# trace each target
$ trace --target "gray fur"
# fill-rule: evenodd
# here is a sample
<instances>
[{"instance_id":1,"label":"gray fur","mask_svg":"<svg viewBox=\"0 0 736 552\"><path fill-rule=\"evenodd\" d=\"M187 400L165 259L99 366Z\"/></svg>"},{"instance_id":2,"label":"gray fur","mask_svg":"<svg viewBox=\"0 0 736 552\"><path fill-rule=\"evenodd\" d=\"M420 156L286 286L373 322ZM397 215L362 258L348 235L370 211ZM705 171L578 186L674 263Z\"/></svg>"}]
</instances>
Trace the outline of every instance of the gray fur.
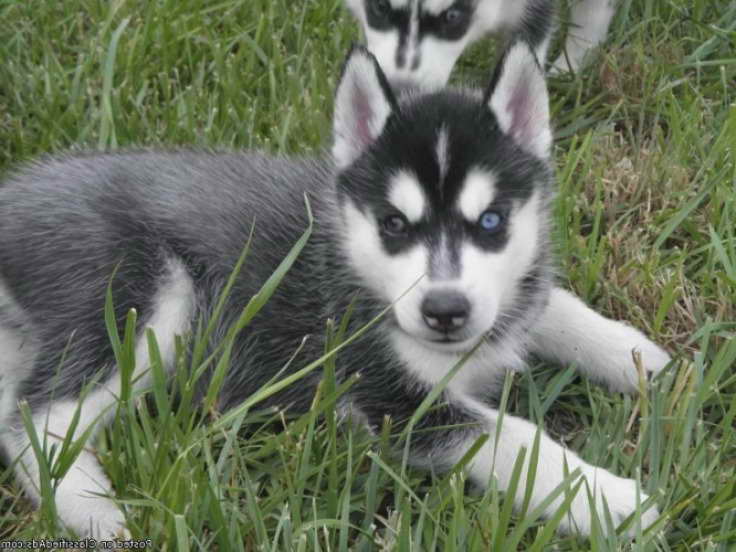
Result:
<instances>
[{"instance_id":1,"label":"gray fur","mask_svg":"<svg viewBox=\"0 0 736 552\"><path fill-rule=\"evenodd\" d=\"M326 319L339 320L353 303L349 332L362 327L391 303L371 278L398 278L359 264L361 254L350 239L360 234L357 218L372 229L357 246L372 244L388 264L434 244L445 243L462 259L497 259L515 242L520 255L509 260L514 269L497 282L508 287L492 327L482 327L478 351L417 425L409 458L413 465L444 469L456 462L481 433L497 431L493 395L505 370L521 367L537 319L545 310L552 285L549 216L553 188L551 160L538 157L503 133L488 100L498 92L504 99L528 79L539 82L543 75L526 43L515 43L531 62L526 72L501 71L485 96L452 90L395 100L379 67L367 51L355 49L345 72L337 95L338 111L349 116L336 119L335 140L350 140L350 128L338 128L343 119L365 138L367 125L354 114L369 116L390 105L390 115L368 130L377 134L347 167L338 169L330 159L289 159L253 153L220 153L200 151L145 151L65 156L46 159L19 170L0 187L0 346L9 362L0 365L3 386L11 382L11 391L0 396L1 446L25 468L17 474L31 496L38 499L36 472L18 416L17 400L28 400L37 430L64 435L74 408L84 409L83 421L93 425L114 401L117 369L102 317L106 290L110 284L120 327L130 307L139 311L139 334L148 324L179 333L208 318L253 229L249 255L214 330L210 350L226 335L247 302L272 273L307 227L306 194L315 217L314 234L272 298L236 340L218 404L223 411L238 404L280 372L306 337L306 343L285 373L292 373L323 354ZM400 431L435 384L462 356L450 334L432 342L406 331L395 308L378 325L338 356L338 382L359 373L360 379L343 398L340 407L354 409L371 429L378 430L388 415ZM109 535L125 523L121 513L110 500L80 501L80 495L104 476L92 454L86 450L55 492L61 518L75 531ZM428 204L428 216L404 236L388 236L381 225L387 209L389 175L405 169L417 176ZM509 224L496 233L485 233L458 215L455 205L469 172L480 167L497 175L492 209L502 210ZM618 521L633 508L632 482L589 466L571 453L566 458L600 487ZM564 477L563 450L544 435L541 452L546 471L531 497L534 508ZM309 410L321 373L317 372L260 403L300 412ZM499 433L504 453L513 456L535 436L528 423L507 416L505 423L519 428ZM475 482L486 485L495 451L484 447L470 474ZM585 533L591 507L581 494L572 517ZM434 159L439 129L449 132L447 166ZM200 398L210 383L210 373L197 382ZM488 274L475 273L476 281L488 288ZM95 384L83 403L79 395L89 382ZM537 124L545 131L549 122L543 117ZM490 307L474 304L471 314ZM430 285L458 286L454 280ZM109 483L94 491L110 493ZM480 269L460 267L461 274ZM502 489L509 480L500 474ZM365 80L359 71L373 72Z\"/></svg>"}]
</instances>

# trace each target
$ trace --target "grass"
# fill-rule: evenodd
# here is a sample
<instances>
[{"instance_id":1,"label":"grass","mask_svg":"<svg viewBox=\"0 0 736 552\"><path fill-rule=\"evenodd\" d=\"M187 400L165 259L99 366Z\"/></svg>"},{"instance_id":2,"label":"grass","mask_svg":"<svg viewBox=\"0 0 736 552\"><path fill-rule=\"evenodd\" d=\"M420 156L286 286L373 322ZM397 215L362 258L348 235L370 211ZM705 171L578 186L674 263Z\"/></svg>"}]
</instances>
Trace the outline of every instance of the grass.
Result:
<instances>
[{"instance_id":1,"label":"grass","mask_svg":"<svg viewBox=\"0 0 736 552\"><path fill-rule=\"evenodd\" d=\"M326 381L311 413L288 421L278 412L256 412L256 402L225 416L212 411L207 422L184 401L175 405L160 380L148 395L158 409L145 409L142 396L122 401L116 421L98 453L122 500L132 508L131 529L135 538L152 538L156 549L283 550L578 550L727 551L736 548L736 172L736 2L729 0L621 0L609 41L594 64L577 76L551 79L560 193L555 212L561 267L565 283L603 313L638 326L676 355L679 364L656 381L654 392L633 397L611 394L576 376L571 368L541 364L507 384L506 409L535 421L590 462L642 480L644 490L655 493L664 518L632 545L622 538L594 535L590 541L553 534L555 523L513 516L503 495L493 488L479 496L465 493L462 471L430 478L387 455L386 438L337 424L332 409L337 390ZM168 144L256 148L296 154L318 152L329 140L332 94L342 59L357 32L339 0L152 0L66 0L62 2L0 0L0 172L40 154L75 148L100 149ZM5 468L0 474L0 541L61 534L48 510L34 512ZM484 84L493 58L487 41L463 56L456 78ZM73 450L57 451L48 474L62 468ZM188 383L179 377L177 385L183 393Z\"/></svg>"}]
</instances>

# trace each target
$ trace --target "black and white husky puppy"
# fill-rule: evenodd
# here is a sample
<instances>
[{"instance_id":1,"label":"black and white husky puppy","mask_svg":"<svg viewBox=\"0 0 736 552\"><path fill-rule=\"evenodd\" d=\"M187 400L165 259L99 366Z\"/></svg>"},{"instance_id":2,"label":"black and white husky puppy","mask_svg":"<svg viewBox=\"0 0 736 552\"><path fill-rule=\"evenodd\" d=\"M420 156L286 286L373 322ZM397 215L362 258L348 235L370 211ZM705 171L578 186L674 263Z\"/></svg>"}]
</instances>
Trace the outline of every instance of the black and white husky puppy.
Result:
<instances>
[{"instance_id":1,"label":"black and white husky puppy","mask_svg":"<svg viewBox=\"0 0 736 552\"><path fill-rule=\"evenodd\" d=\"M347 5L360 23L369 49L376 57L391 82L424 86L441 86L445 84L457 59L467 46L490 33L521 34L535 49L538 59L544 62L555 27L555 9L557 0L346 0ZM558 71L576 71L582 66L588 52L605 40L610 23L615 12L615 0L572 0L570 8L570 24L563 52L551 66Z\"/></svg>"},{"instance_id":2,"label":"black and white husky puppy","mask_svg":"<svg viewBox=\"0 0 736 552\"><path fill-rule=\"evenodd\" d=\"M0 443L9 459L17 459L17 477L31 497L38 498L38 469L19 415L18 401L28 401L37 432L53 441L70 433L74 413L82 412L75 435L109 416L122 384L102 318L106 287L110 284L119 321L131 307L139 311L139 331L154 330L164 363L173 364L175 335L186 335L211 308L237 261L255 220L250 256L237 281L215 335L223 335L308 225L303 196L308 194L316 221L313 236L277 291L237 341L219 402L223 409L239 404L283 368L307 334L313 335L287 370L295 370L324 353L324 320L341 316L353 299L352 328L359 328L393 303L389 315L339 356L338 379L362 374L340 404L377 430L388 415L400 429L433 387L473 346L478 348L447 386L438 404L420 421L410 449L412 464L440 469L454 465L482 433L496 434L499 417L492 400L505 371L522 368L528 351L577 365L587 374L617 390L634 391L638 375L630 351L638 349L648 370L656 373L670 360L666 353L630 326L603 318L553 284L550 239L550 203L554 193L548 101L543 73L530 47L521 41L509 48L486 92L448 90L396 99L373 55L358 47L348 58L336 93L333 152L327 159L288 159L251 153L134 152L63 157L31 164L7 180L0 188ZM601 515L605 500L616 523L637 509L637 483L588 464L543 434L530 505L536 506L572 471L579 468L595 497L591 505L584 489L577 494L563 529L589 533L592 509ZM86 447L55 491L61 521L78 533L112 534L125 523L124 514L112 499L90 495L113 493L92 451ZM474 458L468 476L482 486L494 475L505 489L519 451L533 447L537 426L507 414L496 445L492 436ZM308 410L321 375L314 375L272 397L266 405ZM136 350L135 386L147 386L149 362L143 338ZM658 516L653 507L643 515L645 526ZM524 488L512 500L523 502Z\"/></svg>"}]
</instances>

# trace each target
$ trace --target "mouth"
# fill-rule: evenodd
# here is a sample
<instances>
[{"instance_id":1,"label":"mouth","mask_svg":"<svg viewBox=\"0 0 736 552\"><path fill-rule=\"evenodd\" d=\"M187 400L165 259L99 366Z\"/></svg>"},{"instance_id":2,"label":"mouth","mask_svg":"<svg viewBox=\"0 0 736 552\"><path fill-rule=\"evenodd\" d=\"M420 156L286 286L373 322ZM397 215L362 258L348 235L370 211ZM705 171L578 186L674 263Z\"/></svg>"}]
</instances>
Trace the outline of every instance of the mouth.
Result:
<instances>
[{"instance_id":1,"label":"mouth","mask_svg":"<svg viewBox=\"0 0 736 552\"><path fill-rule=\"evenodd\" d=\"M466 340L464 340L456 338L453 338L449 336L444 336L444 337L437 339L428 339L427 341L438 344L445 344L460 343Z\"/></svg>"},{"instance_id":2,"label":"mouth","mask_svg":"<svg viewBox=\"0 0 736 552\"><path fill-rule=\"evenodd\" d=\"M479 336L463 339L446 335L440 338L434 338L430 339L422 338L418 338L418 340L423 342L431 348L442 352L463 353L471 350L483 336Z\"/></svg>"},{"instance_id":3,"label":"mouth","mask_svg":"<svg viewBox=\"0 0 736 552\"><path fill-rule=\"evenodd\" d=\"M410 330L402 326L397 319L394 319L395 327L401 334L426 347L442 353L464 354L473 349L481 340L486 339L486 332L479 334L470 334L469 328L465 328L461 331L444 333L446 332L433 331L426 328L422 330Z\"/></svg>"}]
</instances>

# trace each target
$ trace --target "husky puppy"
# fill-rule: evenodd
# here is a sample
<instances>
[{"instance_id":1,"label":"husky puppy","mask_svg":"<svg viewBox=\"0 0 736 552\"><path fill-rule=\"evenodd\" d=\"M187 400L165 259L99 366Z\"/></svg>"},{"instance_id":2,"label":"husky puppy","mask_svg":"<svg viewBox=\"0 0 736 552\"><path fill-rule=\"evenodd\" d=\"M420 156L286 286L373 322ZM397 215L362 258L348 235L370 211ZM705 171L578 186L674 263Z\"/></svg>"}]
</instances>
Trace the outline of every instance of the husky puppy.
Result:
<instances>
[{"instance_id":1,"label":"husky puppy","mask_svg":"<svg viewBox=\"0 0 736 552\"><path fill-rule=\"evenodd\" d=\"M395 98L375 58L361 47L349 55L336 93L333 154L324 159L288 159L251 153L131 152L70 156L37 162L9 178L0 188L0 440L7 457L17 460L17 478L31 497L38 500L39 469L20 419L18 402L27 400L37 433L52 442L107 421L122 384L102 318L106 289L110 284L119 322L131 307L139 312L139 333L153 329L165 364L174 364L174 335L186 335L211 308L232 271L255 222L251 252L213 335L223 335L308 225L303 196L308 194L315 217L314 235L270 301L237 339L218 405L225 409L237 405L282 369L307 334L312 336L290 366L291 372L323 354L324 320L342 316L353 301L352 329L361 327L390 305L390 314L345 350L338 359L338 380L361 373L340 404L377 430L387 415L401 429L435 384L471 349L478 347L445 389L436 407L419 421L410 449L412 465L444 470L460 459L483 432L496 435L499 417L492 400L506 371L522 368L527 351L542 351L619 390L636 389L637 373L630 351L638 348L649 371L656 372L668 362L668 355L633 328L601 317L552 283L550 204L554 192L548 100L543 73L529 45L519 41L508 50L486 91L451 90ZM578 468L594 498L581 486L562 529L590 533L592 512L603 515L605 502L617 524L637 509L637 483L588 464L543 434L530 506L535 507L572 472ZM112 488L92 452L86 447L56 489L57 510L64 524L78 533L109 536L124 526L125 515L111 498ZM474 457L468 476L481 486L494 477L506 489L519 451L533 447L537 426L506 414L496 442L492 436ZM321 375L316 373L272 397L264 405L307 411ZM136 348L135 386L140 389L149 383L145 338ZM643 513L644 526L658 518L654 507ZM522 504L524 486L510 500ZM200 383L202 394L210 381L205 376Z\"/></svg>"},{"instance_id":2,"label":"husky puppy","mask_svg":"<svg viewBox=\"0 0 736 552\"><path fill-rule=\"evenodd\" d=\"M467 46L490 33L520 34L533 46L540 61L544 62L554 29L555 0L346 0L348 7L360 23L369 49L376 57L391 82L432 87L445 84L458 57ZM582 66L588 51L604 41L615 10L615 0L572 0L570 28L562 54L551 66L558 71L576 71Z\"/></svg>"}]
</instances>

